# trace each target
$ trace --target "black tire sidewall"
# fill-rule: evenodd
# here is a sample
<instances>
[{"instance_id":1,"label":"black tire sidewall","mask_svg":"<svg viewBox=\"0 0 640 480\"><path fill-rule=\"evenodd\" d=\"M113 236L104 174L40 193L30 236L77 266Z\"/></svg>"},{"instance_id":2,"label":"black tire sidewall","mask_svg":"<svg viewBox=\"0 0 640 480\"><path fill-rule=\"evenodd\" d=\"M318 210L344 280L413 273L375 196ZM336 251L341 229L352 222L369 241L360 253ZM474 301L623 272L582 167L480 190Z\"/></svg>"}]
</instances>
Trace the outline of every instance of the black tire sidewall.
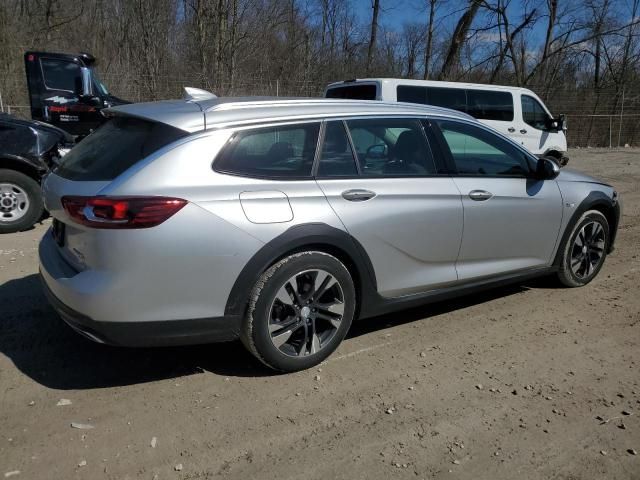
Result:
<instances>
[{"instance_id":1,"label":"black tire sidewall","mask_svg":"<svg viewBox=\"0 0 640 480\"><path fill-rule=\"evenodd\" d=\"M328 357L338 346L347 334L354 316L356 304L356 296L352 278L344 265L336 258L322 252L302 252L286 258L283 262L279 262L263 275L264 284L257 295L254 306L247 320L252 322L250 335L254 352L262 362L275 369L282 371L296 371L310 368L318 364ZM272 301L280 287L290 278L303 270L321 269L326 271L336 278L342 287L345 301L345 309L341 325L329 343L318 352L309 356L299 357L287 356L273 345L268 328L268 320Z\"/></svg>"},{"instance_id":2,"label":"black tire sidewall","mask_svg":"<svg viewBox=\"0 0 640 480\"><path fill-rule=\"evenodd\" d=\"M34 179L20 172L6 169L0 169L0 183L7 183L16 185L25 191L29 198L29 207L25 215L16 221L10 222L0 222L0 233L12 233L28 229L42 218L44 210L44 206L40 186Z\"/></svg>"},{"instance_id":3,"label":"black tire sidewall","mask_svg":"<svg viewBox=\"0 0 640 480\"><path fill-rule=\"evenodd\" d=\"M597 210L592 210L584 213L574 227L563 248L563 255L559 275L560 279L565 285L574 287L586 285L596 277L604 264L606 258L610 240L610 231L608 222L605 216ZM576 237L584 225L594 221L599 222L604 229L605 237L605 247L601 260L590 276L583 278L577 277L573 272L570 265L571 259L571 253Z\"/></svg>"}]
</instances>

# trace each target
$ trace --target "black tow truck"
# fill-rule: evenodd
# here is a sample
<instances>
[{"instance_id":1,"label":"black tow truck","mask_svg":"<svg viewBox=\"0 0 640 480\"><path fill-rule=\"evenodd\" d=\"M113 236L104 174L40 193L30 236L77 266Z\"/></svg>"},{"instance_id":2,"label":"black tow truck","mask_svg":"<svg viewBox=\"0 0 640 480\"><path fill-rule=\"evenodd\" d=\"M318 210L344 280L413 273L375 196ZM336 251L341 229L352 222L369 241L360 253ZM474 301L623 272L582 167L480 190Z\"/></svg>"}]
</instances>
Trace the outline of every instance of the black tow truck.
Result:
<instances>
[{"instance_id":1,"label":"black tow truck","mask_svg":"<svg viewBox=\"0 0 640 480\"><path fill-rule=\"evenodd\" d=\"M128 103L110 94L95 71L95 58L88 53L72 54L29 51L24 54L24 59L30 103L31 120L24 120L0 113L0 233L9 233L29 229L45 215L40 189L41 178L58 164L65 153L75 144L105 121L100 110L113 106Z\"/></svg>"}]
</instances>

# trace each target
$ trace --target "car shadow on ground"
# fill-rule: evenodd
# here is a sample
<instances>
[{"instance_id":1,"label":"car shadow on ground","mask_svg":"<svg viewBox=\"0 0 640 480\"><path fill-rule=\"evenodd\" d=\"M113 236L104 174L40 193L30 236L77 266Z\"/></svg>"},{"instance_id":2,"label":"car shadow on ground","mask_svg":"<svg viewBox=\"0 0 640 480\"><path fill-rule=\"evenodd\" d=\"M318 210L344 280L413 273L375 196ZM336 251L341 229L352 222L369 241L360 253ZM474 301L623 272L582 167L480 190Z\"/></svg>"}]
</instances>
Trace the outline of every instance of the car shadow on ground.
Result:
<instances>
[{"instance_id":1,"label":"car shadow on ground","mask_svg":"<svg viewBox=\"0 0 640 480\"><path fill-rule=\"evenodd\" d=\"M124 348L101 345L84 338L66 325L50 307L43 293L38 275L29 275L0 285L0 303L3 313L0 319L0 352L10 359L21 372L42 385L53 389L87 389L129 385L179 377L208 371L221 376L260 377L275 375L249 354L239 342L196 346L153 348ZM516 285L502 288L361 321L355 322L348 336L354 338L386 328L416 321L521 292L529 287Z\"/></svg>"}]
</instances>

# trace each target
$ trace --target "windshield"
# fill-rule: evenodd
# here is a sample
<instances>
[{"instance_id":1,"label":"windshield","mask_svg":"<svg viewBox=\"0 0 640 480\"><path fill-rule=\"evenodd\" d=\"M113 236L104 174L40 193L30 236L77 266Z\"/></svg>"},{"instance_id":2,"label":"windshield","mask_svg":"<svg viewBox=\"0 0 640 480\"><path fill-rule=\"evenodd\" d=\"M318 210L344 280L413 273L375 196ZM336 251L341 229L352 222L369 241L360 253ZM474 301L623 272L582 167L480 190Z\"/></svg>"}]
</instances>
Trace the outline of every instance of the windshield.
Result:
<instances>
[{"instance_id":1,"label":"windshield","mask_svg":"<svg viewBox=\"0 0 640 480\"><path fill-rule=\"evenodd\" d=\"M112 180L141 160L163 147L189 134L184 131L165 124L132 118L116 117L106 123L84 139L65 156L61 164L55 171L57 175L72 180L95 181L107 181Z\"/></svg>"},{"instance_id":2,"label":"windshield","mask_svg":"<svg viewBox=\"0 0 640 480\"><path fill-rule=\"evenodd\" d=\"M109 94L108 90L104 84L101 80L96 69L94 68L90 68L95 88L97 89L98 93L102 96L108 96Z\"/></svg>"}]
</instances>

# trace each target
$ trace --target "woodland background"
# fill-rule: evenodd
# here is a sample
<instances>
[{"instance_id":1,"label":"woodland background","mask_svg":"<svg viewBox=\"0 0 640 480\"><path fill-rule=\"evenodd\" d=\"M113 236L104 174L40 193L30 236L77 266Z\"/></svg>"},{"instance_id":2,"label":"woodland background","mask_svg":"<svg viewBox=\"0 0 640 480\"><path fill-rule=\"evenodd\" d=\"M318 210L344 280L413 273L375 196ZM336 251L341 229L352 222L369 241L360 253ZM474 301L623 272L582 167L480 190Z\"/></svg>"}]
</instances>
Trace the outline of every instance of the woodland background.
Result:
<instances>
[{"instance_id":1,"label":"woodland background","mask_svg":"<svg viewBox=\"0 0 640 480\"><path fill-rule=\"evenodd\" d=\"M98 69L105 84L117 96L133 101L180 97L183 85L204 88L221 95L319 96L328 82L359 77L401 77L505 84L529 87L542 97L554 114L565 113L568 117L570 146L619 146L640 144L640 0L308 0L0 0L0 92L4 109L19 115L29 114L22 53L29 49L70 52L87 51L98 57Z\"/></svg>"}]
</instances>

